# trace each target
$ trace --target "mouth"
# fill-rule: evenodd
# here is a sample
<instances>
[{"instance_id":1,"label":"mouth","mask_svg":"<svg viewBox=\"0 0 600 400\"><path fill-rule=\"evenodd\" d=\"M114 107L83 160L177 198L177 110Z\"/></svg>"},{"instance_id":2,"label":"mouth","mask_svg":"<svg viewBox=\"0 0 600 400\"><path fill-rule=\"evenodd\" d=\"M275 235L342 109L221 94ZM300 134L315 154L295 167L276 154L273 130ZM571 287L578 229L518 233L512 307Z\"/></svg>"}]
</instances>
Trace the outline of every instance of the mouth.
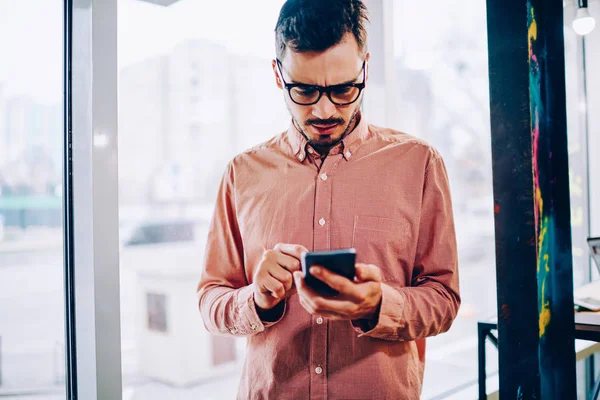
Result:
<instances>
[{"instance_id":1,"label":"mouth","mask_svg":"<svg viewBox=\"0 0 600 400\"><path fill-rule=\"evenodd\" d=\"M333 133L338 124L333 124L329 125L312 125L312 127L316 130L319 135L329 135Z\"/></svg>"}]
</instances>

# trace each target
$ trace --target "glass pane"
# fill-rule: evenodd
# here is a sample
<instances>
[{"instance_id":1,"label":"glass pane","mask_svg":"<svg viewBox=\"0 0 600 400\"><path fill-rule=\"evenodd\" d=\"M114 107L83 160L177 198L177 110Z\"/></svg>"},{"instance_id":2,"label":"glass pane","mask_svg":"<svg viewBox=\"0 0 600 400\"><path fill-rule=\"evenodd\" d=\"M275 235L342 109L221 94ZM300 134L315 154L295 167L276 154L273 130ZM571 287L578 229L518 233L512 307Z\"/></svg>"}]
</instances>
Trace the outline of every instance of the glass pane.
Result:
<instances>
[{"instance_id":1,"label":"glass pane","mask_svg":"<svg viewBox=\"0 0 600 400\"><path fill-rule=\"evenodd\" d=\"M245 339L211 336L203 327L195 296L208 229L218 185L227 163L235 155L287 129L289 118L280 91L275 85L271 64L274 52L273 29L283 0L252 2L237 0L224 2L181 0L168 7L137 0L120 0L118 4L119 22L119 170L122 349L124 396L130 399L165 398L190 399L235 399L244 355Z\"/></svg>"},{"instance_id":2,"label":"glass pane","mask_svg":"<svg viewBox=\"0 0 600 400\"><path fill-rule=\"evenodd\" d=\"M488 67L486 9L484 0L453 0L435 3L436 13L431 13L429 3L403 0L394 2L394 43L398 86L396 90L397 119L394 128L425 139L440 151L446 163L451 186L458 243L462 305L456 319L449 333L427 339L427 357L423 393L423 399L441 398L475 383L477 378L477 322L496 315L496 286L494 226ZM487 370L489 376L494 376L498 368L497 351L489 344Z\"/></svg>"},{"instance_id":3,"label":"glass pane","mask_svg":"<svg viewBox=\"0 0 600 400\"><path fill-rule=\"evenodd\" d=\"M564 22L566 82L569 159L570 188L571 200L571 221L572 229L574 282L575 288L589 281L589 255L587 241L590 225L588 215L589 211L588 202L588 167L586 133L588 126L587 108L584 87L585 78L583 48L583 38L574 32L572 26L577 6L576 2L566 2L564 10Z\"/></svg>"},{"instance_id":4,"label":"glass pane","mask_svg":"<svg viewBox=\"0 0 600 400\"><path fill-rule=\"evenodd\" d=\"M598 149L600 149L600 113L596 110L600 110L600 75L596 72L600 70L600 27L597 23L596 29L589 35L585 37L586 61L586 81L588 100L585 109L589 124L588 132L589 170L590 214L590 230L592 235L596 237L600 237L600 207L597 206L600 204L600 157L598 157ZM596 2L590 2L589 6L591 14L595 17L597 22L600 19L600 3ZM593 277L600 280L600 265L597 269L593 268Z\"/></svg>"},{"instance_id":5,"label":"glass pane","mask_svg":"<svg viewBox=\"0 0 600 400\"><path fill-rule=\"evenodd\" d=\"M572 26L577 7L577 1L565 1L564 6L565 69L566 73L567 117L571 207L572 243L573 261L573 280L577 296L577 288L590 281L590 260L588 246L586 240L593 228L589 217L590 209L589 196L592 183L594 179L593 166L587 156L589 145L587 139L589 124L588 107L586 103L585 86L586 74L584 66L584 39L575 33ZM577 366L577 385L578 399L583 400L587 398L586 389L586 361L578 361Z\"/></svg>"},{"instance_id":6,"label":"glass pane","mask_svg":"<svg viewBox=\"0 0 600 400\"><path fill-rule=\"evenodd\" d=\"M24 0L20 1L0 1L0 267L0 396L36 394L36 399L65 399L65 366L62 201L63 113L62 95L63 91L63 2L59 0Z\"/></svg>"},{"instance_id":7,"label":"glass pane","mask_svg":"<svg viewBox=\"0 0 600 400\"><path fill-rule=\"evenodd\" d=\"M600 237L600 157L598 157L598 149L600 149L600 107L600 74L596 71L600 71L600 27L598 23L600 16L600 3L596 1L589 2L589 11L596 19L597 23L595 30L589 35L585 37L585 49L586 59L585 66L586 74L585 72L587 95L587 103L581 108L588 120L588 132L587 130L589 165L589 181L587 187L589 191L590 235L596 237ZM592 279L596 281L600 278L600 265L594 265L592 268ZM600 364L600 355L596 353L595 360L595 370L597 375Z\"/></svg>"},{"instance_id":8,"label":"glass pane","mask_svg":"<svg viewBox=\"0 0 600 400\"><path fill-rule=\"evenodd\" d=\"M395 127L426 139L440 150L447 164L451 182L458 240L462 303L461 310L452 328L447 334L428 339L427 361L423 398L443 398L458 393L477 382L477 322L496 315L495 254L490 139L488 70L485 2L471 0L436 3L439 12L433 15L427 11L427 5L404 0L395 3L394 38L398 86L396 101L398 112ZM598 33L588 37L588 94L591 100L586 108L583 93L582 41L571 28L576 2L566 1L565 6L565 39L567 103L570 159L574 282L578 286L587 280L588 258L586 240L588 227L587 194L588 187L585 128L586 118L590 119L590 146L599 141L594 134L594 114L585 115L595 99L593 81L589 73L592 63L598 64L597 46L590 45ZM496 349L487 343L487 377L497 378L498 362ZM590 204L594 204L594 189L599 169L592 155L589 173ZM596 215L592 207L591 231L594 231ZM488 393L494 389L488 380ZM583 368L579 366L578 371L583 375ZM433 25L436 29L422 29Z\"/></svg>"}]
</instances>

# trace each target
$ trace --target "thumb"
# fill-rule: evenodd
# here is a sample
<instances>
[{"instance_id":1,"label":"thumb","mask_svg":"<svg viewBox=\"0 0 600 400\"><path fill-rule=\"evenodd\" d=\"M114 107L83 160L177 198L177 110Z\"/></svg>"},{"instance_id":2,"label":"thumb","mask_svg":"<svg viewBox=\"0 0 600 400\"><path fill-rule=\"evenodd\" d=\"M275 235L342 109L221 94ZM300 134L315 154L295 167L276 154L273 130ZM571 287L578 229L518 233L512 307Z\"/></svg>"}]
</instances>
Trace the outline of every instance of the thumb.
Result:
<instances>
[{"instance_id":1,"label":"thumb","mask_svg":"<svg viewBox=\"0 0 600 400\"><path fill-rule=\"evenodd\" d=\"M358 263L360 264L356 264L356 277L361 281L375 281L380 282L382 281L382 277L380 269L376 265L366 264Z\"/></svg>"}]
</instances>

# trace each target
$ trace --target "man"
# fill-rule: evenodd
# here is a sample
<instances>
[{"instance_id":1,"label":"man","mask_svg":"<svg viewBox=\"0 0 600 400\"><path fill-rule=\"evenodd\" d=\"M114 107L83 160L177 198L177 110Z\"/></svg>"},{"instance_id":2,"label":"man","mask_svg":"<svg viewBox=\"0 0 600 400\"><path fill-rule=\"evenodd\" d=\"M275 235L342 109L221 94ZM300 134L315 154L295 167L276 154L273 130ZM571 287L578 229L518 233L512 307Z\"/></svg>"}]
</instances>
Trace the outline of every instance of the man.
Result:
<instances>
[{"instance_id":1,"label":"man","mask_svg":"<svg viewBox=\"0 0 600 400\"><path fill-rule=\"evenodd\" d=\"M289 130L235 158L228 167L221 184L206 249L204 270L198 287L199 305L206 329L214 333L247 337L247 352L237 399L416 399L420 397L424 364L424 338L449 330L459 308L457 253L451 202L445 167L439 153L421 140L394 131L369 125L360 110L368 75L369 55L366 44L366 9L360 0L288 0L282 7L276 27L276 58L271 66L292 118ZM303 250L331 250L353 247L357 250L356 279L352 281L322 269L314 275L341 293L335 298L322 298L304 284L299 261Z\"/></svg>"}]
</instances>

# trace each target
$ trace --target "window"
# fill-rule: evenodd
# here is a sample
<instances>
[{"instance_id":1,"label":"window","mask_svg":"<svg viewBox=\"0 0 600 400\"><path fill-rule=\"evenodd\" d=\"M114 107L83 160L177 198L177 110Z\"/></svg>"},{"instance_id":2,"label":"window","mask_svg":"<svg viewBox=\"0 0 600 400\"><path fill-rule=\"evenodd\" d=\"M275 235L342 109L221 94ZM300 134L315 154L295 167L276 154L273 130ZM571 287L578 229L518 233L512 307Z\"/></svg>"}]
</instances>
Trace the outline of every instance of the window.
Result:
<instances>
[{"instance_id":1,"label":"window","mask_svg":"<svg viewBox=\"0 0 600 400\"><path fill-rule=\"evenodd\" d=\"M165 294L147 293L146 296L147 320L147 329L151 331L166 333L168 328L167 318L167 309L166 304L167 300Z\"/></svg>"},{"instance_id":2,"label":"window","mask_svg":"<svg viewBox=\"0 0 600 400\"><path fill-rule=\"evenodd\" d=\"M119 0L119 187L122 366L125 398L234 398L246 340L212 336L203 329L194 294L217 187L227 162L236 154L286 129L290 121L270 67L273 50L273 25L283 1L255 2L232 0L223 3L182 0L167 8L158 4L172 1ZM57 0L26 0L0 3L0 38L19 37L18 41L0 40L0 289L0 398L6 391L19 396L33 391L45 399L65 398L65 323L62 210L63 108L62 95L63 3ZM440 398L476 381L476 321L496 314L495 273L485 3L473 0L438 3L433 14L415 1L393 1L395 86L389 87L396 107L390 126L428 140L442 152L450 174L458 235L463 305L451 332L428 340L428 357L423 398ZM599 29L582 42L567 29L566 42L570 153L574 156L600 147L600 118L589 110L600 109L600 79L589 71L600 71ZM577 250L588 219L587 211L578 211L589 190L589 204L599 203L600 165L591 152L588 177L576 163L571 164L576 284L586 280L586 249ZM581 91L582 66L578 60L584 47L587 55L587 102ZM591 235L600 236L600 212L591 207L589 219ZM497 367L496 351L489 351L487 372L492 375ZM569 28L574 3L566 1L565 19ZM600 15L598 4L591 2L592 15ZM39 27L43 34L31 34L30 26ZM587 131L588 149L581 143Z\"/></svg>"},{"instance_id":3,"label":"window","mask_svg":"<svg viewBox=\"0 0 600 400\"><path fill-rule=\"evenodd\" d=\"M200 277L204 247L218 184L228 162L234 155L271 137L287 128L289 121L281 93L275 85L270 63L273 57L273 27L283 1L251 2L240 0L221 2L181 0L168 8L136 0L120 0L118 4L119 22L119 167L122 359L124 392L136 398L147 398L159 392L160 398L211 399L235 398L244 354L245 340L210 335L204 330L194 293ZM156 26L165 27L158 32ZM260 111L273 110L267 114Z\"/></svg>"},{"instance_id":4,"label":"window","mask_svg":"<svg viewBox=\"0 0 600 400\"><path fill-rule=\"evenodd\" d=\"M589 162L589 179L586 186L589 193L589 208L590 231L591 235L596 237L600 236L600 209L595 205L600 204L600 159L597 155L597 151L600 147L600 114L592 110L598 110L600 106L600 77L596 71L600 71L600 30L597 25L595 30L586 38L584 43L586 54L586 62L585 67L586 71L587 95L587 103L581 103L579 110L582 116L586 117L588 122L587 135L588 146L587 151ZM595 16L597 21L600 14L600 4L597 2L590 2L590 12ZM598 274L594 272L593 277L598 280Z\"/></svg>"},{"instance_id":5,"label":"window","mask_svg":"<svg viewBox=\"0 0 600 400\"><path fill-rule=\"evenodd\" d=\"M440 150L448 168L453 198L458 243L462 307L452 329L446 334L428 339L427 359L423 395L423 399L448 397L477 382L477 322L497 314L491 148L486 12L485 1L451 1L436 3L436 13L428 12L428 4L402 0L394 3L394 49L397 86L393 88L396 114L394 127L427 140ZM577 2L565 2L565 38L572 219L574 274L576 286L584 283L589 277L587 246L585 242L588 222L585 124L586 112L593 109L600 86L589 72L600 60L597 48L592 45L596 32L587 39L588 60L587 71L589 103L586 107L583 95L583 64L581 39L572 32L571 24ZM589 187L592 205L596 197L599 167L591 156L589 167ZM497 350L488 343L487 377L494 377L498 370ZM589 150L598 142L596 114L589 113ZM598 219L592 207L591 230L597 229ZM582 377L584 371L580 366L578 371Z\"/></svg>"},{"instance_id":6,"label":"window","mask_svg":"<svg viewBox=\"0 0 600 400\"><path fill-rule=\"evenodd\" d=\"M586 37L579 48L578 57L582 57L581 49L585 46L585 65L586 91L587 97L580 97L578 113L582 119L587 120L587 128L584 136L587 140L587 156L589 161L587 182L583 181L584 196L587 190L589 209L584 214L584 218L589 218L589 235L596 237L600 237L600 191L600 157L597 156L597 152L600 147L600 114L596 110L600 109L600 77L596 71L600 71L600 30L597 25L595 30ZM600 15L600 2L590 2L589 6L590 12L597 20ZM600 279L600 275L595 268L591 268L591 279L596 280ZM595 372L600 364L600 355L595 355ZM575 12L573 8L570 14L571 20ZM574 8L577 2L568 2ZM581 74L581 65L577 72Z\"/></svg>"},{"instance_id":7,"label":"window","mask_svg":"<svg viewBox=\"0 0 600 400\"><path fill-rule=\"evenodd\" d=\"M63 3L59 0L0 1L0 141L0 398L6 393L16 396L37 393L42 398L65 398L65 341L62 208L63 108Z\"/></svg>"},{"instance_id":8,"label":"window","mask_svg":"<svg viewBox=\"0 0 600 400\"><path fill-rule=\"evenodd\" d=\"M397 113L394 128L427 140L441 152L448 170L453 200L458 247L462 306L449 333L428 339L423 398L444 398L466 385L475 383L477 378L477 321L496 315L496 297L494 228L489 100L488 63L485 1L449 1L436 3L436 13L430 13L426 3L402 0L394 3L394 49L396 77L395 102ZM488 375L497 370L496 350L488 351ZM436 29L423 29L434 25Z\"/></svg>"}]
</instances>

